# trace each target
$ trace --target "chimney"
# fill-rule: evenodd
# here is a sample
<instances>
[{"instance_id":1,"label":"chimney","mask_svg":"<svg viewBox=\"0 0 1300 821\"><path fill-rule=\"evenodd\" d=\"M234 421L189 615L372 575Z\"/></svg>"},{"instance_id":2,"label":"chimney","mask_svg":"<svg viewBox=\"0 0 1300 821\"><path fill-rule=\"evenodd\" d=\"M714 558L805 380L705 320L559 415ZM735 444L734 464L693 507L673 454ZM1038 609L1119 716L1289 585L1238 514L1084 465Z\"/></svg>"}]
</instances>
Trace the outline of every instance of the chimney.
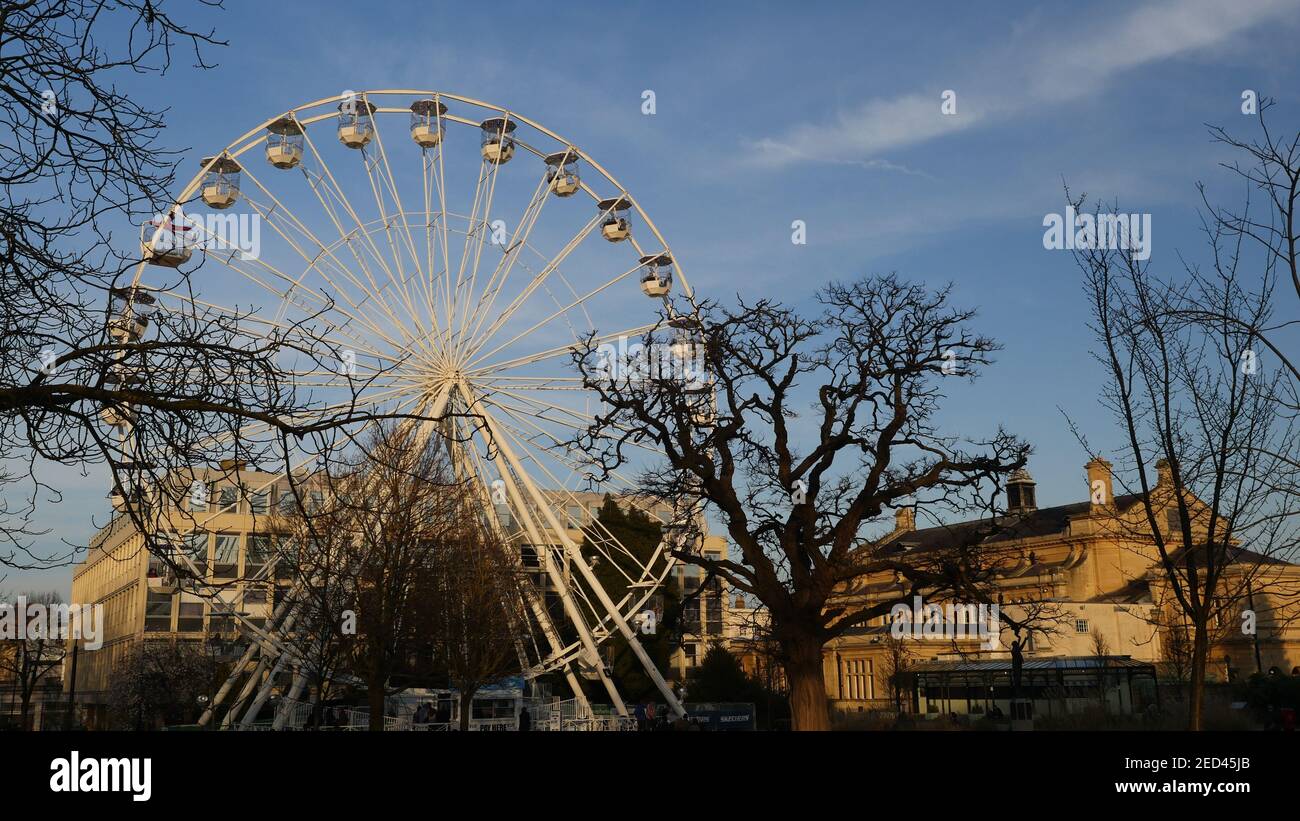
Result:
<instances>
[{"instance_id":1,"label":"chimney","mask_svg":"<svg viewBox=\"0 0 1300 821\"><path fill-rule=\"evenodd\" d=\"M1169 461L1162 458L1156 462L1157 476L1157 487L1170 487L1172 484L1172 476Z\"/></svg>"},{"instance_id":2,"label":"chimney","mask_svg":"<svg viewBox=\"0 0 1300 821\"><path fill-rule=\"evenodd\" d=\"M1113 504L1112 464L1103 458L1097 457L1088 462L1085 466L1087 473L1090 497L1090 507L1094 509L1103 506L1109 506Z\"/></svg>"},{"instance_id":3,"label":"chimney","mask_svg":"<svg viewBox=\"0 0 1300 821\"><path fill-rule=\"evenodd\" d=\"M897 508L895 514L895 533L911 532L915 530L915 512L913 508L909 507Z\"/></svg>"}]
</instances>

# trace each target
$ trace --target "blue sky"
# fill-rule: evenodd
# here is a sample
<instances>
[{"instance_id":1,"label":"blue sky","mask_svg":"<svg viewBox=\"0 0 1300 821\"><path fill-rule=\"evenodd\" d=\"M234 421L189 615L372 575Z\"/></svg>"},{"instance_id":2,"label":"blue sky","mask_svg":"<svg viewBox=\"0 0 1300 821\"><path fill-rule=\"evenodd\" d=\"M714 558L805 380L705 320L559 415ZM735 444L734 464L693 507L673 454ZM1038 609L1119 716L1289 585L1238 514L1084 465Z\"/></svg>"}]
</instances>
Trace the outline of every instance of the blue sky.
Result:
<instances>
[{"instance_id":1,"label":"blue sky","mask_svg":"<svg viewBox=\"0 0 1300 821\"><path fill-rule=\"evenodd\" d=\"M956 388L944 417L954 433L980 435L1002 424L1035 443L1031 467L1043 506L1084 498L1083 455L1058 408L1068 411L1104 449L1114 441L1114 427L1096 403L1102 373L1092 359L1078 274L1069 253L1042 248L1043 216L1064 208L1062 186L1120 202L1122 210L1152 214L1154 262L1167 269L1203 252L1197 231L1198 179L1229 204L1241 200L1242 186L1216 166L1231 157L1206 136L1207 122L1250 135L1256 122L1239 111L1244 88L1279 99L1273 126L1294 131L1300 121L1299 0L1054 3L580 3L547 10L534 3L386 3L282 2L274 5L228 0L226 11L201 11L190 19L213 26L230 45L209 54L220 66L206 73L187 69L182 54L166 79L122 75L122 87L172 109L161 142L199 158L287 108L350 89L406 88L448 91L506 106L559 131L610 169L653 217L699 292L720 298L771 296L801 306L824 281L892 271L933 285L954 282L957 302L979 307L978 329L997 337L1006 348L978 384ZM108 511L102 477L47 470L67 492L40 517L55 538L83 541ZM10 575L2 587L68 589L68 570ZM791 221L807 223L807 245L791 244ZM941 115L941 93L956 91L957 115ZM645 89L656 93L656 114L641 114Z\"/></svg>"}]
</instances>

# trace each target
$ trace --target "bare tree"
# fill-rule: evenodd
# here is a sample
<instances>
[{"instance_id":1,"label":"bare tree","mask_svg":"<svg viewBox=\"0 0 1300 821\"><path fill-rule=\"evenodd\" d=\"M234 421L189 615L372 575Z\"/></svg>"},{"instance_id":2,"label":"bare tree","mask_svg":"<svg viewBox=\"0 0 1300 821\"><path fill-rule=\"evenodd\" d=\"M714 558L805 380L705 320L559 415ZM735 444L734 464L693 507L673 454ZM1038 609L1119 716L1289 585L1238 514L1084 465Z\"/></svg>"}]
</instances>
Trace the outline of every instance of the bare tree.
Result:
<instances>
[{"instance_id":1,"label":"bare tree","mask_svg":"<svg viewBox=\"0 0 1300 821\"><path fill-rule=\"evenodd\" d=\"M1248 274L1250 261L1243 253L1244 235L1222 222L1205 224L1210 262L1205 268L1186 262L1181 277L1161 278L1133 254L1113 248L1083 248L1075 253L1084 276L1098 347L1095 354L1107 373L1102 401L1122 430L1124 452L1117 482L1136 500L1135 515L1117 514L1110 522L1119 538L1158 564L1158 582L1191 629L1189 729L1200 729L1212 626L1223 619L1235 620L1243 598L1267 589L1287 599L1294 595L1281 561L1294 551L1300 490L1300 448L1293 414L1284 411L1295 391L1286 368L1269 367L1261 341L1271 325L1272 262L1265 260L1262 277ZM1085 448L1098 457L1081 434ZM1114 498L1099 501L1115 507Z\"/></svg>"},{"instance_id":2,"label":"bare tree","mask_svg":"<svg viewBox=\"0 0 1300 821\"><path fill-rule=\"evenodd\" d=\"M66 637L58 634L58 625L52 624L48 614L63 602L57 592L29 593L19 596L18 600L9 604L14 620L28 620L27 605L36 605L48 613L46 618L27 627L25 637L0 642L0 673L6 678L12 679L20 702L20 727L25 730L31 729L31 706L37 690L48 677L60 669L67 654ZM25 604L19 613L18 602Z\"/></svg>"},{"instance_id":3,"label":"bare tree","mask_svg":"<svg viewBox=\"0 0 1300 821\"><path fill-rule=\"evenodd\" d=\"M1282 309L1279 321L1248 324L1239 328L1253 336L1260 347L1276 358L1282 368L1296 381L1300 381L1300 365L1285 346L1284 333L1295 325L1294 312L1300 305L1300 215L1296 212L1300 199L1300 132L1278 131L1270 126L1268 116L1276 101L1266 98L1260 101L1257 117L1259 137L1250 140L1234 136L1222 127L1210 127L1211 138L1237 152L1241 159L1221 163L1261 196L1264 204L1262 214L1252 208L1253 197L1248 193L1242 208L1234 209L1211 203L1205 184L1198 184L1203 202L1218 235L1251 244L1262 253L1259 268L1263 275L1254 287L1261 298ZM1183 307L1190 317L1209 319L1217 323L1250 322L1250 317L1237 316L1217 304ZM1287 393L1287 407L1292 411L1300 410L1293 387Z\"/></svg>"},{"instance_id":4,"label":"bare tree","mask_svg":"<svg viewBox=\"0 0 1300 821\"><path fill-rule=\"evenodd\" d=\"M889 276L827 286L818 294L825 311L814 320L766 299L728 311L715 303L688 304L645 335L652 351L663 346L655 337L668 327L677 332L671 346L680 359L704 361L695 374L649 373L634 367L611 373L593 336L573 357L587 387L598 392L607 410L572 444L596 463L592 470L597 482L633 458L644 442L667 458L644 467L641 490L687 511L698 499L718 514L741 556L713 561L681 547L673 551L679 558L702 566L765 605L791 689L792 715L796 729L826 729L830 726L822 668L823 644L888 609L914 592L977 588L986 578L971 553L981 551L978 540L935 551L919 560L868 537L872 527L893 508L912 504L933 515L981 511L996 528L993 499L1002 476L1024 465L1030 447L1003 430L973 443L939 433L935 420L943 395L940 385L949 375L973 377L997 346L966 328L974 312L949 306L949 289L933 292ZM907 581L896 598L861 606L839 596L845 586L865 574L894 570ZM808 422L795 422L807 405Z\"/></svg>"},{"instance_id":5,"label":"bare tree","mask_svg":"<svg viewBox=\"0 0 1300 821\"><path fill-rule=\"evenodd\" d=\"M150 730L169 724L192 723L204 706L200 697L210 698L226 669L218 654L199 642L146 640L133 646L127 657L113 675L108 694L109 719L115 729Z\"/></svg>"},{"instance_id":6,"label":"bare tree","mask_svg":"<svg viewBox=\"0 0 1300 821\"><path fill-rule=\"evenodd\" d=\"M422 672L411 668L412 659L432 661L428 653L419 654L419 646L429 639L420 635L437 603L421 587L436 564L437 554L451 538L463 538L470 497L465 483L455 476L442 439L420 424L377 423L353 453L340 456L312 480L322 490L318 510L306 510L302 540L296 547L316 557L298 561L329 581L304 579L307 588L317 587L315 607L320 620L337 618L340 605L356 612L356 634L350 637L328 627L346 648L345 667L365 683L370 711L370 730L383 730L385 697L400 688L391 681L397 672L408 676Z\"/></svg>"},{"instance_id":7,"label":"bare tree","mask_svg":"<svg viewBox=\"0 0 1300 821\"><path fill-rule=\"evenodd\" d=\"M518 584L528 582L519 578L518 568L507 559L505 548L468 507L455 528L440 539L420 589L429 597L429 629L435 654L460 698L460 729L469 730L474 695L484 686L519 670L518 644L521 627L527 621Z\"/></svg>"},{"instance_id":8,"label":"bare tree","mask_svg":"<svg viewBox=\"0 0 1300 821\"><path fill-rule=\"evenodd\" d=\"M294 374L300 369L338 371L342 352L326 340L311 318L279 328L252 311L220 312L195 299L195 271L151 266L148 288L134 282L142 251L134 236L117 242L111 227L156 216L173 219L169 197L180 152L160 145L167 110L150 108L145 101L162 95L120 92L114 80L122 72L165 75L177 50L191 53L198 69L208 68L204 52L224 44L149 0L30 0L0 7L0 125L9 137L0 148L0 429L0 455L11 467L0 475L0 564L20 568L48 567L71 561L78 546L32 552L39 531L32 523L40 500L60 497L40 476L48 464L107 467L117 506L145 534L148 550L167 555L154 536L161 516L189 494L195 470L226 457L278 462L316 436L327 437L341 426L370 417L353 402L365 384L345 374L330 398L301 389ZM197 0L190 12L221 5L213 0ZM285 365L295 355L301 369Z\"/></svg>"},{"instance_id":9,"label":"bare tree","mask_svg":"<svg viewBox=\"0 0 1300 821\"><path fill-rule=\"evenodd\" d=\"M885 652L882 670L896 714L901 714L903 710L903 697L905 690L903 677L911 665L913 655L906 638L895 637L891 634L884 638Z\"/></svg>"},{"instance_id":10,"label":"bare tree","mask_svg":"<svg viewBox=\"0 0 1300 821\"><path fill-rule=\"evenodd\" d=\"M295 495L277 506L271 530L276 533L275 577L289 583L289 595L293 596L294 621L290 634L300 662L298 674L305 676L311 699L311 728L321 727L323 705L346 670L351 650L350 637L355 634L355 610L358 605L357 577L352 571L354 524L350 510L336 499L324 496L331 484L318 477L308 477L294 486Z\"/></svg>"}]
</instances>

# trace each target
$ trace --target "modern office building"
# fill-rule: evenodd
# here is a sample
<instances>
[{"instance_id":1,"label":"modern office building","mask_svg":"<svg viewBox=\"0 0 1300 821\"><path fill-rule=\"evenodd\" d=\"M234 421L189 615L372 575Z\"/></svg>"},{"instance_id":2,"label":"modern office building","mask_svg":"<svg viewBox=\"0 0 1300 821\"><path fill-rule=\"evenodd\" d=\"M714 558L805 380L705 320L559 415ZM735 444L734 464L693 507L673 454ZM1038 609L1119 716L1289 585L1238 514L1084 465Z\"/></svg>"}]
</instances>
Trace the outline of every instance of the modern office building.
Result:
<instances>
[{"instance_id":1,"label":"modern office building","mask_svg":"<svg viewBox=\"0 0 1300 821\"><path fill-rule=\"evenodd\" d=\"M296 510L295 496L286 479L231 461L195 474L197 491L161 519L159 540L174 547L181 577L145 549L145 541L130 518L120 512L93 537L86 558L74 568L72 598L74 602L104 606L104 635L101 649L79 653L74 697L88 726L107 727L109 687L128 655L141 642L189 642L224 661L235 661L249 643L240 623L263 627L292 584L285 568L270 566L276 552L278 511ZM721 641L727 604L723 586L715 578L702 592L699 568L681 564L669 571L682 594L700 592L685 607L685 635L664 676L682 681L712 642ZM527 536L507 506L497 505L497 514L511 545L518 550L522 572L537 589L558 625L565 619L557 588L545 564L551 561L566 580L575 572L566 558L563 543L549 526L538 529L543 547ZM552 501L552 511L564 516L567 539L579 546L604 502L604 494L544 491ZM719 537L705 536L701 549L714 558L725 554L727 544ZM670 507L637 503L655 520L665 525L673 519ZM305 483L297 489L308 509L323 504L322 494ZM534 524L545 519L532 510Z\"/></svg>"}]
</instances>

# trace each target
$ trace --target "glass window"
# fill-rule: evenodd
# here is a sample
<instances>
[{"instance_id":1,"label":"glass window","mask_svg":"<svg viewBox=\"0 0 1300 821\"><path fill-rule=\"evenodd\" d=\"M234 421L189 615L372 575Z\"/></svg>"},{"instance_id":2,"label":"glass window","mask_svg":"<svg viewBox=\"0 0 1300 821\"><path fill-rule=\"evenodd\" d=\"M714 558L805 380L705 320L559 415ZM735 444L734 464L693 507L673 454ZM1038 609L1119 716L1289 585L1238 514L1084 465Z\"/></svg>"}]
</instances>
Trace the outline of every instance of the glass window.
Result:
<instances>
[{"instance_id":1,"label":"glass window","mask_svg":"<svg viewBox=\"0 0 1300 821\"><path fill-rule=\"evenodd\" d=\"M1076 619L1075 626L1076 633L1085 634L1089 632L1089 624L1087 619Z\"/></svg>"},{"instance_id":2,"label":"glass window","mask_svg":"<svg viewBox=\"0 0 1300 821\"><path fill-rule=\"evenodd\" d=\"M177 632L202 632L204 628L203 622L204 612L204 603L202 599L191 594L182 593L178 608Z\"/></svg>"},{"instance_id":3,"label":"glass window","mask_svg":"<svg viewBox=\"0 0 1300 821\"><path fill-rule=\"evenodd\" d=\"M687 565L683 567L682 573L683 593L688 594L693 593L698 589L701 579L701 568L695 565Z\"/></svg>"},{"instance_id":4,"label":"glass window","mask_svg":"<svg viewBox=\"0 0 1300 821\"><path fill-rule=\"evenodd\" d=\"M248 536L245 559L245 576L251 578L260 573L272 555L272 545L271 536L264 534L257 534Z\"/></svg>"},{"instance_id":5,"label":"glass window","mask_svg":"<svg viewBox=\"0 0 1300 821\"><path fill-rule=\"evenodd\" d=\"M253 493L250 497L250 512L255 515L264 515L268 512L269 506L270 491L265 489Z\"/></svg>"},{"instance_id":6,"label":"glass window","mask_svg":"<svg viewBox=\"0 0 1300 821\"><path fill-rule=\"evenodd\" d=\"M183 540L183 548L188 556L195 565L200 576L205 575L208 563L208 541L209 533L202 531L198 531L186 535Z\"/></svg>"},{"instance_id":7,"label":"glass window","mask_svg":"<svg viewBox=\"0 0 1300 821\"><path fill-rule=\"evenodd\" d=\"M145 632L167 632L171 630L172 601L174 597L169 593L157 593L152 591L147 594L145 616Z\"/></svg>"},{"instance_id":8,"label":"glass window","mask_svg":"<svg viewBox=\"0 0 1300 821\"><path fill-rule=\"evenodd\" d=\"M213 573L214 579L234 579L238 572L238 567L240 535L223 533L216 535L214 544L213 557Z\"/></svg>"},{"instance_id":9,"label":"glass window","mask_svg":"<svg viewBox=\"0 0 1300 821\"><path fill-rule=\"evenodd\" d=\"M219 510L224 513L235 512L238 506L238 488L232 485L228 485L220 488L219 495Z\"/></svg>"}]
</instances>

